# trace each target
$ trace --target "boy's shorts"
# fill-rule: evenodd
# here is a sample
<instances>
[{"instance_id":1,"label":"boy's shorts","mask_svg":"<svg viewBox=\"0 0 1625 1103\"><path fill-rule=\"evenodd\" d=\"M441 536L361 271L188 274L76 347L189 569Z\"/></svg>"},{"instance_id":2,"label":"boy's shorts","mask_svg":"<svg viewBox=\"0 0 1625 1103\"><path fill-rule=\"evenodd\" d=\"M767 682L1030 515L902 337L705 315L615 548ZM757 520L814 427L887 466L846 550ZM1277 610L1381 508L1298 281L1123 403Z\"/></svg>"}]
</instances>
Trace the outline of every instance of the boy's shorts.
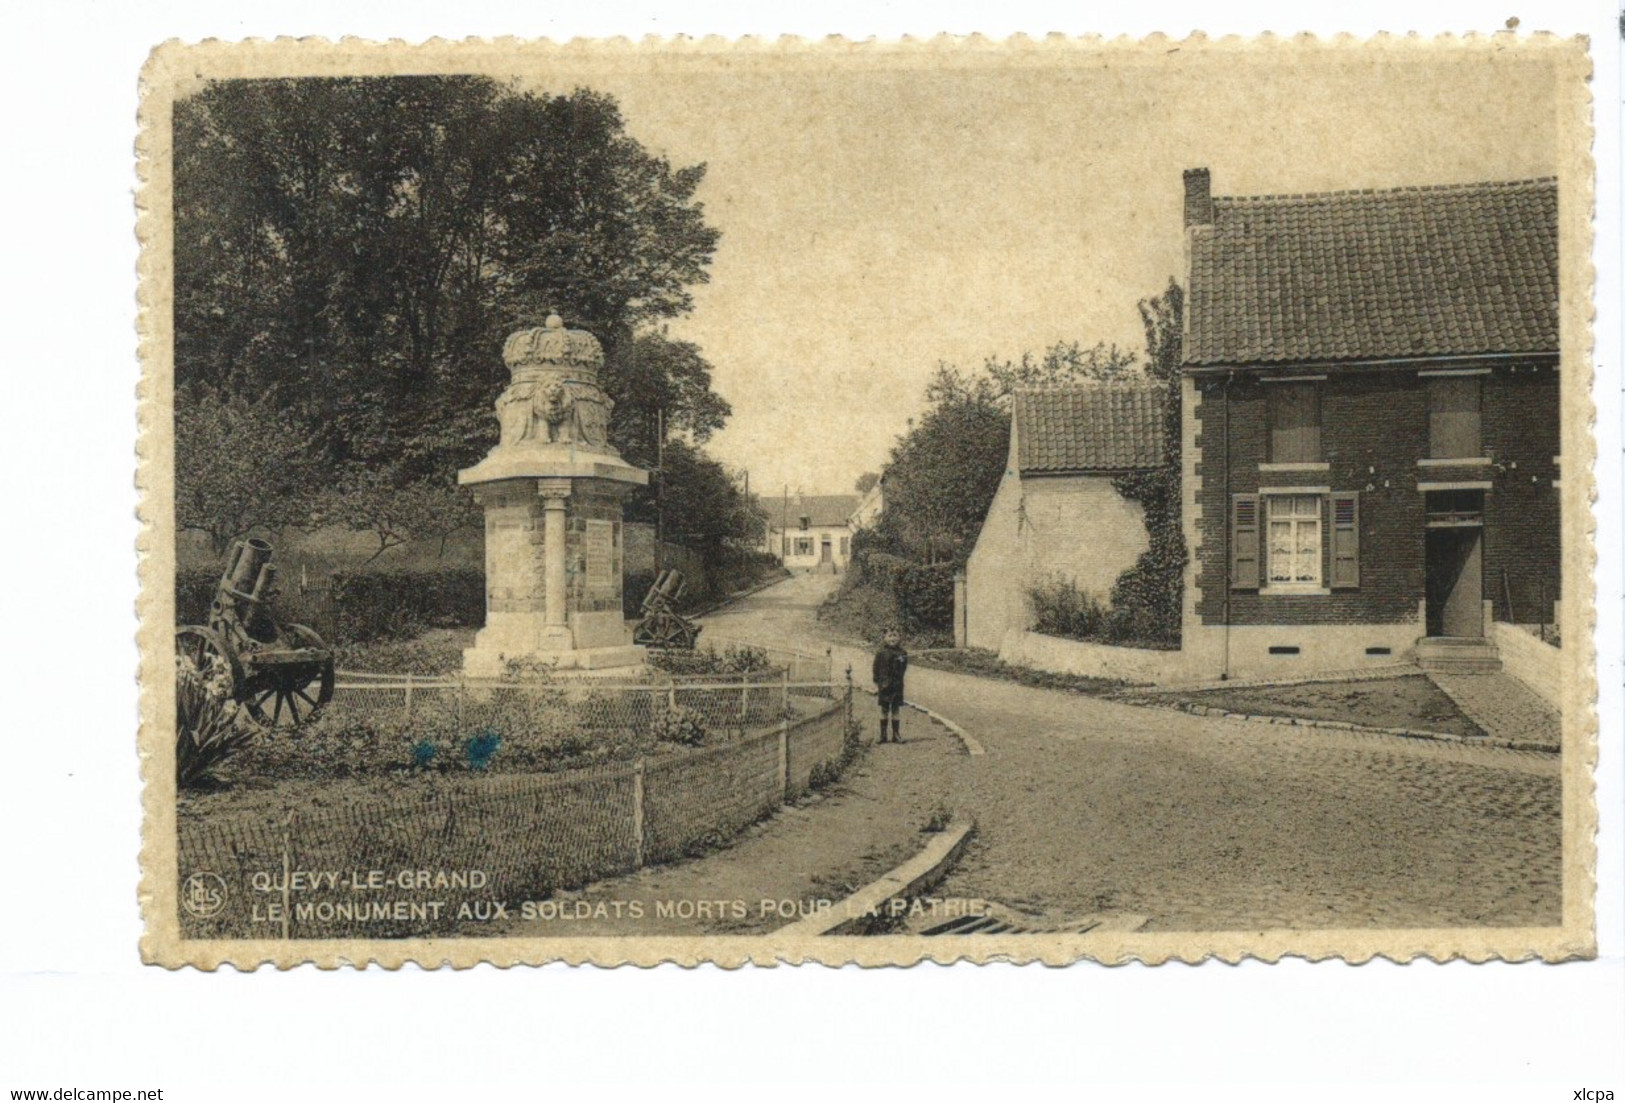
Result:
<instances>
[{"instance_id":1,"label":"boy's shorts","mask_svg":"<svg viewBox=\"0 0 1625 1103\"><path fill-rule=\"evenodd\" d=\"M878 699L881 709L887 711L895 711L901 708L904 703L902 690L883 689L878 692Z\"/></svg>"}]
</instances>

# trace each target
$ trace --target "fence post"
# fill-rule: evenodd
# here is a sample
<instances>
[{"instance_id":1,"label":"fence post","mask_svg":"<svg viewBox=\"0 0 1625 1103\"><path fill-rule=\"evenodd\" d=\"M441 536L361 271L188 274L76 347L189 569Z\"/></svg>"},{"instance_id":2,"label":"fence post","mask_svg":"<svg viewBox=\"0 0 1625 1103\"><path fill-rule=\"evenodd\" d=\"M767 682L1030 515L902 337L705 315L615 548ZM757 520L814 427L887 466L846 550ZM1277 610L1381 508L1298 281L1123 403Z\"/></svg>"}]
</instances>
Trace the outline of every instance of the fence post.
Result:
<instances>
[{"instance_id":1,"label":"fence post","mask_svg":"<svg viewBox=\"0 0 1625 1103\"><path fill-rule=\"evenodd\" d=\"M668 690L668 706L669 710L675 712L677 708L677 701L674 683Z\"/></svg>"},{"instance_id":2,"label":"fence post","mask_svg":"<svg viewBox=\"0 0 1625 1103\"><path fill-rule=\"evenodd\" d=\"M777 758L777 766L780 800L781 805L791 797L790 785L788 735L788 717L781 717L778 739Z\"/></svg>"},{"instance_id":3,"label":"fence post","mask_svg":"<svg viewBox=\"0 0 1625 1103\"><path fill-rule=\"evenodd\" d=\"M405 677L405 712L407 721L410 721L412 716L413 692L413 677L411 673L407 673Z\"/></svg>"},{"instance_id":4,"label":"fence post","mask_svg":"<svg viewBox=\"0 0 1625 1103\"><path fill-rule=\"evenodd\" d=\"M846 736L846 731L850 729L853 722L853 713L854 691L852 667L848 664L845 671L846 684L844 704L844 715L845 725L843 729L843 742Z\"/></svg>"},{"instance_id":5,"label":"fence post","mask_svg":"<svg viewBox=\"0 0 1625 1103\"><path fill-rule=\"evenodd\" d=\"M290 883L291 869L290 836L292 823L296 814L296 810L290 810L283 821L282 872L282 901L283 905L282 924L282 936L285 942L290 938L291 908Z\"/></svg>"},{"instance_id":6,"label":"fence post","mask_svg":"<svg viewBox=\"0 0 1625 1103\"><path fill-rule=\"evenodd\" d=\"M634 844L634 856L635 868L642 869L645 863L645 846L644 842L645 824L645 758L639 757L635 762L633 773L632 809L633 813L632 825Z\"/></svg>"},{"instance_id":7,"label":"fence post","mask_svg":"<svg viewBox=\"0 0 1625 1103\"><path fill-rule=\"evenodd\" d=\"M457 682L456 695L456 710L457 732L459 738L464 734L465 716L466 682L465 678L459 677Z\"/></svg>"},{"instance_id":8,"label":"fence post","mask_svg":"<svg viewBox=\"0 0 1625 1103\"><path fill-rule=\"evenodd\" d=\"M750 675L747 671L743 676L741 690L740 721L742 728L748 721L748 709L750 682Z\"/></svg>"},{"instance_id":9,"label":"fence post","mask_svg":"<svg viewBox=\"0 0 1625 1103\"><path fill-rule=\"evenodd\" d=\"M787 715L789 708L789 669L788 664L783 672L782 681L781 706L781 714Z\"/></svg>"}]
</instances>

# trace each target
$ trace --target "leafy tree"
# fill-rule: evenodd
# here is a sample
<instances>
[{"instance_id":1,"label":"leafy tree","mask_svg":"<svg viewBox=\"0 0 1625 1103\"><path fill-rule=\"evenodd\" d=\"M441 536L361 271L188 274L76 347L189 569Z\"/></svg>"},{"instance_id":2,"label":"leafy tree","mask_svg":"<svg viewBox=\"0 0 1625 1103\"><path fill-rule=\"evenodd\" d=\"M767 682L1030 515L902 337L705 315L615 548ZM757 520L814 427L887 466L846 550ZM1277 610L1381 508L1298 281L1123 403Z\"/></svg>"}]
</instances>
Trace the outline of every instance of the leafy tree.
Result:
<instances>
[{"instance_id":1,"label":"leafy tree","mask_svg":"<svg viewBox=\"0 0 1625 1103\"><path fill-rule=\"evenodd\" d=\"M711 366L695 344L673 340L660 333L644 333L634 339L621 357L607 363L601 378L606 393L615 403L610 432L612 442L630 462L651 467L658 461L661 428L668 433L682 433L694 444L704 444L713 432L723 427L733 410L727 401L711 389Z\"/></svg>"},{"instance_id":2,"label":"leafy tree","mask_svg":"<svg viewBox=\"0 0 1625 1103\"><path fill-rule=\"evenodd\" d=\"M663 469L657 473L664 537L713 558L727 545L748 546L761 535L759 514L726 467L694 446L680 439L667 442ZM628 508L629 519L653 521L653 501L643 500Z\"/></svg>"},{"instance_id":3,"label":"leafy tree","mask_svg":"<svg viewBox=\"0 0 1625 1103\"><path fill-rule=\"evenodd\" d=\"M391 549L415 540L438 540L442 553L447 536L478 523L481 515L469 491L447 480L430 477L400 485L386 472L371 472L358 468L330 495L320 500L312 518L317 523L332 523L372 534L377 544L367 563L372 562Z\"/></svg>"},{"instance_id":4,"label":"leafy tree","mask_svg":"<svg viewBox=\"0 0 1625 1103\"><path fill-rule=\"evenodd\" d=\"M310 507L309 488L320 474L310 442L297 423L263 397L253 402L240 395L224 395L202 388L178 392L175 409L175 509L178 528L204 533L217 557L235 541L258 529L272 530L308 522Z\"/></svg>"},{"instance_id":5,"label":"leafy tree","mask_svg":"<svg viewBox=\"0 0 1625 1103\"><path fill-rule=\"evenodd\" d=\"M324 463L301 489L319 493L336 480L365 499L367 488L444 484L455 469L476 462L497 438L490 404L508 380L499 352L506 333L552 310L601 337L611 362L608 378L628 380L663 363L678 371L678 416L695 435L711 431L728 412L719 398L704 399L709 379L691 346L644 357L632 333L691 308L690 287L704 281L718 238L695 197L705 166L674 167L629 137L614 99L584 89L560 96L523 92L480 76L218 81L175 107L175 366L184 401L211 387L278 410Z\"/></svg>"},{"instance_id":6,"label":"leafy tree","mask_svg":"<svg viewBox=\"0 0 1625 1103\"><path fill-rule=\"evenodd\" d=\"M944 365L928 389L928 407L922 418L894 447L887 470L887 501L877 532L879 548L920 562L966 559L1003 473L1009 438L1009 415L985 377L969 382Z\"/></svg>"},{"instance_id":7,"label":"leafy tree","mask_svg":"<svg viewBox=\"0 0 1625 1103\"><path fill-rule=\"evenodd\" d=\"M875 472L865 472L855 481L854 488L860 495L867 494L880 481L880 475Z\"/></svg>"},{"instance_id":8,"label":"leafy tree","mask_svg":"<svg viewBox=\"0 0 1625 1103\"><path fill-rule=\"evenodd\" d=\"M988 357L979 371L968 373L942 362L926 389L927 411L895 445L887 471L887 501L877 537L883 550L925 563L962 562L968 557L1005 470L1010 430L1010 396L1015 387L1088 380L1111 381L1136 368L1137 355L1103 343L1087 347L1075 342L1061 342L1039 354L1025 353L1017 361Z\"/></svg>"},{"instance_id":9,"label":"leafy tree","mask_svg":"<svg viewBox=\"0 0 1625 1103\"><path fill-rule=\"evenodd\" d=\"M1001 361L989 356L982 368L1001 396L1006 396L1017 386L1043 385L1088 380L1107 382L1118 379L1137 364L1136 354L1102 342L1086 348L1078 342L1058 342L1038 357L1028 351L1017 361Z\"/></svg>"}]
</instances>

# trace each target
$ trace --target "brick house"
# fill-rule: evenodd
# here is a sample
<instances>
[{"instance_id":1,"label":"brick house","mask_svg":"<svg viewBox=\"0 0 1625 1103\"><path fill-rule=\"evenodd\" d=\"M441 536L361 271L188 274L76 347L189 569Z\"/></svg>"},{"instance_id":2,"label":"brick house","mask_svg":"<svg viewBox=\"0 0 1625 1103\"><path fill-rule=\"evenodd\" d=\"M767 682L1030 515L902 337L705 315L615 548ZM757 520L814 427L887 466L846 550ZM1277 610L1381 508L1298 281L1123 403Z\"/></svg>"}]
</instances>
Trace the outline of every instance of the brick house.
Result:
<instances>
[{"instance_id":1,"label":"brick house","mask_svg":"<svg viewBox=\"0 0 1625 1103\"><path fill-rule=\"evenodd\" d=\"M1147 381L1018 388L1012 396L1012 428L1006 470L967 563L956 637L971 646L999 650L1008 631L1028 629L1031 620L1026 594L1035 584L1059 578L1106 601L1119 574L1133 566L1150 545L1141 504L1122 497L1113 483L1118 475L1157 468L1164 460L1163 387Z\"/></svg>"},{"instance_id":2,"label":"brick house","mask_svg":"<svg viewBox=\"0 0 1625 1103\"><path fill-rule=\"evenodd\" d=\"M1551 622L1560 591L1557 183L1552 179L1282 196L1215 197L1206 168L1185 172L1184 220L1189 274L1183 362L1183 510L1190 561L1186 578L1182 645L1192 673L1264 675L1347 668L1413 657L1427 665L1494 668L1491 621Z\"/></svg>"}]
</instances>

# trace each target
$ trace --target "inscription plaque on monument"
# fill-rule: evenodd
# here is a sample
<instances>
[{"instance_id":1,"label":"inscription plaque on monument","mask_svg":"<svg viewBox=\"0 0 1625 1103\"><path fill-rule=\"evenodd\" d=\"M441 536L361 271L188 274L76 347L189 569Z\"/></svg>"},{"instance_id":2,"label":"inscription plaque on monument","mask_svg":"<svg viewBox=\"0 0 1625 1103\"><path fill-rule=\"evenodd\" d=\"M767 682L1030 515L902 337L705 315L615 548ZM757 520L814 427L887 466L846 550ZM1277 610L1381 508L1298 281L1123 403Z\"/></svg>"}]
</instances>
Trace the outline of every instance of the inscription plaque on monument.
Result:
<instances>
[{"instance_id":1,"label":"inscription plaque on monument","mask_svg":"<svg viewBox=\"0 0 1625 1103\"><path fill-rule=\"evenodd\" d=\"M609 521L587 520L584 537L585 572L586 583L589 588L597 590L614 587L617 575L614 523Z\"/></svg>"}]
</instances>

